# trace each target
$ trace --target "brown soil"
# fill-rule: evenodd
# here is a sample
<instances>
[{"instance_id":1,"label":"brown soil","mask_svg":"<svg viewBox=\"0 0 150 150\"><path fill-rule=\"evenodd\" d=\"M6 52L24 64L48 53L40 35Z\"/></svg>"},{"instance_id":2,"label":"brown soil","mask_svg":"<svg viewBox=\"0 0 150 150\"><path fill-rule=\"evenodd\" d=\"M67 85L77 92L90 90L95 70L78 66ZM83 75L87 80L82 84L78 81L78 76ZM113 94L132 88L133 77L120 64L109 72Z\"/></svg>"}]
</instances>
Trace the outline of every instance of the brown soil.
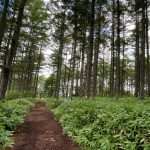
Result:
<instances>
[{"instance_id":1,"label":"brown soil","mask_svg":"<svg viewBox=\"0 0 150 150\"><path fill-rule=\"evenodd\" d=\"M15 143L14 147L9 149L10 150L79 150L79 148L67 135L63 134L62 128L61 127L58 121L55 117L44 105L44 103L40 102L39 101L31 111L27 117L25 121L22 125L18 127L18 129L14 135L13 137L15 142Z\"/></svg>"}]
</instances>

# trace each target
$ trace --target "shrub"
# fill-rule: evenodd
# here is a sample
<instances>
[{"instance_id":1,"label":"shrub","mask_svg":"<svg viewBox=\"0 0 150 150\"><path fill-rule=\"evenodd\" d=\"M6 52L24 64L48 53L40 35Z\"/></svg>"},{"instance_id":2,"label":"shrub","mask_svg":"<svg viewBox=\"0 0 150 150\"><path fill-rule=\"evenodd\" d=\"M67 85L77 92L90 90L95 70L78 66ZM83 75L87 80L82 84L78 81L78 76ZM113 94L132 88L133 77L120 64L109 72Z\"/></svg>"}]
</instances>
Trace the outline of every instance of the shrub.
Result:
<instances>
[{"instance_id":1,"label":"shrub","mask_svg":"<svg viewBox=\"0 0 150 150\"><path fill-rule=\"evenodd\" d=\"M56 108L64 102L63 100L59 99L60 100L53 99L49 100L48 98L45 102L46 102L46 106L49 108L53 109Z\"/></svg>"},{"instance_id":2,"label":"shrub","mask_svg":"<svg viewBox=\"0 0 150 150\"><path fill-rule=\"evenodd\" d=\"M1 124L0 127L0 149L12 146L13 142L14 143L10 137L11 135L12 137L12 131L9 131L5 130L3 126Z\"/></svg>"},{"instance_id":3,"label":"shrub","mask_svg":"<svg viewBox=\"0 0 150 150\"><path fill-rule=\"evenodd\" d=\"M19 124L23 123L24 119L26 115L29 111L33 104L31 101L23 99L20 99L16 100L5 100L5 101L0 103L0 149L13 145L11 144L13 143L10 137L11 136L13 132Z\"/></svg>"},{"instance_id":4,"label":"shrub","mask_svg":"<svg viewBox=\"0 0 150 150\"><path fill-rule=\"evenodd\" d=\"M22 97L22 93L21 93L18 91L11 91L6 95L6 99L12 100L13 99L21 98Z\"/></svg>"}]
</instances>

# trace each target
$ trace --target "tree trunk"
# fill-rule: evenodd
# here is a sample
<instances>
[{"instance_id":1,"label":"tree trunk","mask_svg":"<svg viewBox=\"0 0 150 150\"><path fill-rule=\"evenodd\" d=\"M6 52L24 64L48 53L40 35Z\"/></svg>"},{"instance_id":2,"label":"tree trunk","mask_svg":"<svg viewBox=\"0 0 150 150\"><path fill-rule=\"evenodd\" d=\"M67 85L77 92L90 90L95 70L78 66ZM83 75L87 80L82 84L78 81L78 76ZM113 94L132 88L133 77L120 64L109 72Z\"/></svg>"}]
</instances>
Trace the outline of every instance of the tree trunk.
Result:
<instances>
[{"instance_id":1,"label":"tree trunk","mask_svg":"<svg viewBox=\"0 0 150 150\"><path fill-rule=\"evenodd\" d=\"M116 46L117 50L117 58L116 62L117 60L116 67L116 98L118 99L120 95L120 18L121 12L120 8L121 10L120 6L120 2L121 1L117 0L117 48Z\"/></svg>"},{"instance_id":2,"label":"tree trunk","mask_svg":"<svg viewBox=\"0 0 150 150\"><path fill-rule=\"evenodd\" d=\"M144 93L145 79L145 0L143 1L142 12L142 21L141 19L142 23L142 28L141 43L141 47L140 58L141 56L140 61L141 59L140 64L140 98L141 100L144 99Z\"/></svg>"},{"instance_id":3,"label":"tree trunk","mask_svg":"<svg viewBox=\"0 0 150 150\"><path fill-rule=\"evenodd\" d=\"M71 74L71 85L69 95L69 99L72 100L73 93L74 87L74 81L75 75L75 71L76 63L75 65L76 61L76 54L77 40L77 22L78 24L77 18L78 20L77 8L76 7L78 6L75 6L75 11L74 18L75 22L74 31L74 38L73 36L74 40L73 55L72 69Z\"/></svg>"},{"instance_id":4,"label":"tree trunk","mask_svg":"<svg viewBox=\"0 0 150 150\"><path fill-rule=\"evenodd\" d=\"M101 96L104 96L104 91L105 93L104 89L105 83L104 84L105 80L105 64L104 57L105 45L103 48L103 52L102 65L102 86L101 91L102 89L101 94Z\"/></svg>"},{"instance_id":5,"label":"tree trunk","mask_svg":"<svg viewBox=\"0 0 150 150\"><path fill-rule=\"evenodd\" d=\"M140 35L139 30L139 17L137 11L136 13L136 43L135 58L135 94L134 92L135 97L138 97L139 96L140 84L140 67L139 52L139 33Z\"/></svg>"},{"instance_id":6,"label":"tree trunk","mask_svg":"<svg viewBox=\"0 0 150 150\"><path fill-rule=\"evenodd\" d=\"M80 60L77 65L76 76L76 83L75 92L75 96L79 96L79 80L80 76L79 72L80 64Z\"/></svg>"},{"instance_id":7,"label":"tree trunk","mask_svg":"<svg viewBox=\"0 0 150 150\"><path fill-rule=\"evenodd\" d=\"M12 65L13 59L15 56L18 45L18 42L21 28L22 24L23 15L24 9L26 2L26 0L21 0L19 10L17 19L16 23L16 27L14 31L14 33L12 39L11 46L7 57L7 61L6 66L8 67L3 67L2 70L3 74L2 75L2 79L0 91L0 99L4 99L5 97L6 92L7 88L10 75L10 70Z\"/></svg>"},{"instance_id":8,"label":"tree trunk","mask_svg":"<svg viewBox=\"0 0 150 150\"><path fill-rule=\"evenodd\" d=\"M121 79L120 80L121 84L120 87L121 85L120 90L121 95L124 95L124 89L125 75L125 57L124 59L125 55L125 17L123 12L123 34L122 32L123 36L122 50L122 56L121 69Z\"/></svg>"},{"instance_id":9,"label":"tree trunk","mask_svg":"<svg viewBox=\"0 0 150 150\"><path fill-rule=\"evenodd\" d=\"M98 29L97 38L96 45L94 53L94 57L93 72L93 85L92 92L93 100L96 94L97 84L97 78L98 66L98 62L99 50L100 38L101 24L101 5L100 7L100 11L98 16L98 20L97 31Z\"/></svg>"},{"instance_id":10,"label":"tree trunk","mask_svg":"<svg viewBox=\"0 0 150 150\"><path fill-rule=\"evenodd\" d=\"M147 5L147 0L146 1L146 38L147 52L147 78L148 90L147 94L149 98L150 96L150 60L149 56L150 58L149 53L149 37L148 33L149 29L148 30L149 26L148 21L149 20L148 15L148 5L147 7L148 3Z\"/></svg>"},{"instance_id":11,"label":"tree trunk","mask_svg":"<svg viewBox=\"0 0 150 150\"><path fill-rule=\"evenodd\" d=\"M81 51L82 55L81 53L82 60L81 58L81 67L80 80L80 97L84 96L85 91L84 93L85 90L84 89L84 68L85 64L84 66L85 61L84 63L85 59L84 60L85 55L84 57L85 51L86 37L86 29L84 29L83 32L83 41Z\"/></svg>"},{"instance_id":12,"label":"tree trunk","mask_svg":"<svg viewBox=\"0 0 150 150\"><path fill-rule=\"evenodd\" d=\"M91 16L90 31L89 44L89 48L87 52L87 64L86 79L86 92L85 94L87 95L85 95L87 99L89 99L91 95L91 81L92 71L92 67L93 51L93 44L94 38L93 36L94 32L95 12L95 0L92 0L91 9Z\"/></svg>"},{"instance_id":13,"label":"tree trunk","mask_svg":"<svg viewBox=\"0 0 150 150\"><path fill-rule=\"evenodd\" d=\"M7 16L8 12L9 0L4 0L4 7L1 18L0 23L0 52L1 50L1 46L3 39L6 29L7 25L6 27L7 23Z\"/></svg>"},{"instance_id":14,"label":"tree trunk","mask_svg":"<svg viewBox=\"0 0 150 150\"><path fill-rule=\"evenodd\" d=\"M67 79L67 84L66 95L66 99L68 97L69 91L69 85L71 73L71 63L70 61L69 67L69 71Z\"/></svg>"},{"instance_id":15,"label":"tree trunk","mask_svg":"<svg viewBox=\"0 0 150 150\"><path fill-rule=\"evenodd\" d=\"M112 30L111 45L111 63L110 78L110 96L114 96L114 86L115 88L114 83L114 76L115 70L114 72L115 63L115 59L114 61L115 57L115 51L114 53L115 44L114 39L115 41L115 28L114 30L115 22L115 1L113 0L112 3L113 3L112 6L113 7L112 14L112 28L111 26Z\"/></svg>"},{"instance_id":16,"label":"tree trunk","mask_svg":"<svg viewBox=\"0 0 150 150\"><path fill-rule=\"evenodd\" d=\"M57 100L59 96L60 83L61 73L62 63L62 59L64 58L62 58L64 43L64 26L65 12L64 14L64 18L62 20L62 24L60 38L60 43L59 52L58 57L59 55L58 60L57 69L56 84L56 91L55 96Z\"/></svg>"},{"instance_id":17,"label":"tree trunk","mask_svg":"<svg viewBox=\"0 0 150 150\"><path fill-rule=\"evenodd\" d=\"M36 97L37 95L38 81L39 77L39 73L41 65L41 60L39 58L38 63L36 68L35 79L35 84L34 89L35 87L34 91L34 95L32 96ZM42 54L42 45L41 43L39 55L41 56Z\"/></svg>"}]
</instances>

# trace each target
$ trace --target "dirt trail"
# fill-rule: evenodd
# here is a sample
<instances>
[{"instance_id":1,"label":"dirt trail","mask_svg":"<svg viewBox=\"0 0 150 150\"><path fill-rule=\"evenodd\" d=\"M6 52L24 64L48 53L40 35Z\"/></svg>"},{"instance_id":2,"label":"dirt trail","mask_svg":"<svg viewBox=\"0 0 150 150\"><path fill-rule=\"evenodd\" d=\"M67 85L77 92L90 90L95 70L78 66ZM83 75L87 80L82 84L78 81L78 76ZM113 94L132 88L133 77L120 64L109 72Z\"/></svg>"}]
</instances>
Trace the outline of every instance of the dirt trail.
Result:
<instances>
[{"instance_id":1,"label":"dirt trail","mask_svg":"<svg viewBox=\"0 0 150 150\"><path fill-rule=\"evenodd\" d=\"M10 150L79 150L79 148L72 140L71 141L67 135L64 135L61 127L59 123L53 114L45 107L44 108L44 103L40 102L39 101L31 111L27 117L24 123L24 124L21 125L13 136L15 143L14 147L9 149Z\"/></svg>"}]
</instances>

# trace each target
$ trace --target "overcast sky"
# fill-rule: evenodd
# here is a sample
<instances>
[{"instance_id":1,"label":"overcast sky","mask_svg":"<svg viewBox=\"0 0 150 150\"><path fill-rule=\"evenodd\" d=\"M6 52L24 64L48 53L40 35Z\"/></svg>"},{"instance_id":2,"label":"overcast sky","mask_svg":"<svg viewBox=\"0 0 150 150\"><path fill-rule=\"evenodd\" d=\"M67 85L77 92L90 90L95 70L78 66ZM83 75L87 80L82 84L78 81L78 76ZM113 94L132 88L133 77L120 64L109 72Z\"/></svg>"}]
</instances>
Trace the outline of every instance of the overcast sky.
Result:
<instances>
[{"instance_id":1,"label":"overcast sky","mask_svg":"<svg viewBox=\"0 0 150 150\"><path fill-rule=\"evenodd\" d=\"M40 71L40 75L44 75L45 77L49 77L49 76L51 73L52 72L49 66L48 65L49 61L49 57L52 52L52 48L51 50L52 46L50 45L48 45L48 46L44 48L43 52L45 57L45 63L41 70ZM51 0L43 0L43 1L47 2Z\"/></svg>"}]
</instances>

